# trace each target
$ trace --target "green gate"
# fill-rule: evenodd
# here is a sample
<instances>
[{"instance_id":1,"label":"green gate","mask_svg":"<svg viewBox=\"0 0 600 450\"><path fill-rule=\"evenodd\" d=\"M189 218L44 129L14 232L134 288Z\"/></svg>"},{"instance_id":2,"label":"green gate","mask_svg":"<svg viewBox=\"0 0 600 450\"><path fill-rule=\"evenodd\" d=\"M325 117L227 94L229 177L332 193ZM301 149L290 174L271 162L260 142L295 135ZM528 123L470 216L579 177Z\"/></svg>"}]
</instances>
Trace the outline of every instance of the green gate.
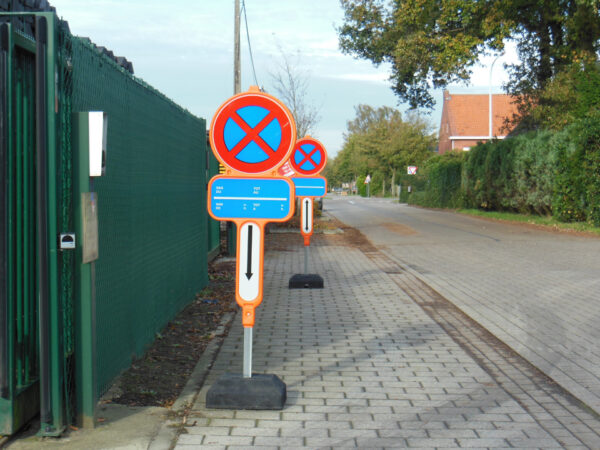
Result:
<instances>
[{"instance_id":1,"label":"green gate","mask_svg":"<svg viewBox=\"0 0 600 450\"><path fill-rule=\"evenodd\" d=\"M65 222L57 216L63 206L62 187L55 176L62 160L57 155L56 122L63 112L55 92L60 82L56 74L56 56L57 22L53 13L1 13L0 22L0 434L11 434L36 414L40 413L43 435L58 435L65 427L65 406L63 316L66 305L60 306L60 301L65 297L63 286L66 277L58 270L64 264L57 248L58 228ZM14 25L26 15L33 24L34 36L27 36Z\"/></svg>"},{"instance_id":2,"label":"green gate","mask_svg":"<svg viewBox=\"0 0 600 450\"><path fill-rule=\"evenodd\" d=\"M37 328L37 243L36 143L35 117L36 111L35 42L24 36L13 31L10 24L1 24L0 29L0 100L1 104L0 149L2 171L0 186L0 256L1 260L0 281L0 434L10 434L38 411L39 397L38 337Z\"/></svg>"}]
</instances>

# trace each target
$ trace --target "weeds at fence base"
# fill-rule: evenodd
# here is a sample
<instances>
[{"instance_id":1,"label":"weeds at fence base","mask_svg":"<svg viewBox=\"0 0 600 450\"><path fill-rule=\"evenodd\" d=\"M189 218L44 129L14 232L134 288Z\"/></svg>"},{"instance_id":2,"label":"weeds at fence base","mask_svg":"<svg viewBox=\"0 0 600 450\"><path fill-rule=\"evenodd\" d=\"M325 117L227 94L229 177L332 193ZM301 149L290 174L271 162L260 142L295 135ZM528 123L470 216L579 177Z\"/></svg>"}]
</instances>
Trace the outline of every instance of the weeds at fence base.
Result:
<instances>
[{"instance_id":1,"label":"weeds at fence base","mask_svg":"<svg viewBox=\"0 0 600 450\"><path fill-rule=\"evenodd\" d=\"M193 302L182 311L162 330L157 334L153 343L144 356L134 361L130 368L118 377L114 386L104 398L102 403L114 403L132 406L151 406L170 407L178 397L192 372L198 360L211 340L215 337L213 333L219 325L224 314L236 310L234 294L235 290L235 261L222 261L218 259L209 264L209 284L203 291L197 294Z\"/></svg>"}]
</instances>

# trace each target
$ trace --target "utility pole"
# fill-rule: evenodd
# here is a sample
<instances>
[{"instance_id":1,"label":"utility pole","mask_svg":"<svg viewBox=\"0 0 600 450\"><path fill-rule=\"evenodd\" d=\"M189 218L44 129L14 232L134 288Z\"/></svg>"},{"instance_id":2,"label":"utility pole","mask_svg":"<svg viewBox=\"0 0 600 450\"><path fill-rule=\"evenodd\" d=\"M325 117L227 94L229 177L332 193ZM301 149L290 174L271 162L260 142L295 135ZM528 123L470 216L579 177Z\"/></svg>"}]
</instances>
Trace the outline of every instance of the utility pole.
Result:
<instances>
[{"instance_id":1,"label":"utility pole","mask_svg":"<svg viewBox=\"0 0 600 450\"><path fill-rule=\"evenodd\" d=\"M240 0L235 0L234 29L234 94L237 94L241 92L241 74L240 51Z\"/></svg>"},{"instance_id":2,"label":"utility pole","mask_svg":"<svg viewBox=\"0 0 600 450\"><path fill-rule=\"evenodd\" d=\"M241 91L241 67L240 44L240 0L235 0L234 5L234 65L234 72L233 76L234 80L233 93L238 95ZM227 251L229 255L236 255L236 239L237 233L236 228L233 222L227 222L226 228L227 230Z\"/></svg>"}]
</instances>

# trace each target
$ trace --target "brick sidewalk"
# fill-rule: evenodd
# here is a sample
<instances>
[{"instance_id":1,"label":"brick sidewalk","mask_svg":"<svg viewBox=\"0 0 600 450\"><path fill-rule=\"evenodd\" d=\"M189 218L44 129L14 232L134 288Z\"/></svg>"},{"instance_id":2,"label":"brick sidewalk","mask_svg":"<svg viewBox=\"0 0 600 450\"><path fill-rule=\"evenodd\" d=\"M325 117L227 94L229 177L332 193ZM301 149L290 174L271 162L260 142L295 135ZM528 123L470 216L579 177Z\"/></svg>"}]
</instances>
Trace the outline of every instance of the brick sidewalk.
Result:
<instances>
[{"instance_id":1,"label":"brick sidewalk","mask_svg":"<svg viewBox=\"0 0 600 450\"><path fill-rule=\"evenodd\" d=\"M441 236L435 243L418 242L413 245L401 245L392 247L384 253L407 265L412 265L416 274L474 319L595 411L600 413L600 351L598 345L600 338L600 279L598 275L600 243L597 239L588 239L569 236L556 236L547 233L525 239L520 237L511 240L503 235L500 242L485 239L445 242Z\"/></svg>"},{"instance_id":2,"label":"brick sidewalk","mask_svg":"<svg viewBox=\"0 0 600 450\"><path fill-rule=\"evenodd\" d=\"M265 299L258 310L254 338L253 372L277 374L287 384L288 400L283 411L246 411L206 410L204 403L206 390L224 372L241 372L243 344L241 321L238 314L187 420L186 432L179 436L175 449L198 447L205 449L255 447L285 448L302 447L316 448L463 447L600 447L599 429L600 421L578 408L566 427L559 418L529 413L403 291L373 260L356 248L332 246L312 247L311 271L324 276L325 288L321 290L288 290L289 276L303 269L303 250L299 247L293 251L270 251L265 256ZM581 441L576 437L577 433L586 434Z\"/></svg>"}]
</instances>

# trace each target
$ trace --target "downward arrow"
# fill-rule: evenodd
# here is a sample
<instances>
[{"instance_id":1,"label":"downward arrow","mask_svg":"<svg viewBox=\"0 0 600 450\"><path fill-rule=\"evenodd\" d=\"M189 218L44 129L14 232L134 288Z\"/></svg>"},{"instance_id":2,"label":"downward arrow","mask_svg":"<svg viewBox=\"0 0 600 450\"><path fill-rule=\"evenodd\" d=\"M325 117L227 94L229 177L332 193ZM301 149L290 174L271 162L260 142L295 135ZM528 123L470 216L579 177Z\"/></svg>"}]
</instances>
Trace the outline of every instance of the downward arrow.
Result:
<instances>
[{"instance_id":1,"label":"downward arrow","mask_svg":"<svg viewBox=\"0 0 600 450\"><path fill-rule=\"evenodd\" d=\"M248 234L247 255L247 270L245 275L249 281L251 277L252 279L253 274L251 270L252 268L252 234L253 226L249 224L248 229Z\"/></svg>"},{"instance_id":2,"label":"downward arrow","mask_svg":"<svg viewBox=\"0 0 600 450\"><path fill-rule=\"evenodd\" d=\"M309 201L306 201L305 204L305 231L308 232L309 230L309 215L308 217L309 211Z\"/></svg>"}]
</instances>

